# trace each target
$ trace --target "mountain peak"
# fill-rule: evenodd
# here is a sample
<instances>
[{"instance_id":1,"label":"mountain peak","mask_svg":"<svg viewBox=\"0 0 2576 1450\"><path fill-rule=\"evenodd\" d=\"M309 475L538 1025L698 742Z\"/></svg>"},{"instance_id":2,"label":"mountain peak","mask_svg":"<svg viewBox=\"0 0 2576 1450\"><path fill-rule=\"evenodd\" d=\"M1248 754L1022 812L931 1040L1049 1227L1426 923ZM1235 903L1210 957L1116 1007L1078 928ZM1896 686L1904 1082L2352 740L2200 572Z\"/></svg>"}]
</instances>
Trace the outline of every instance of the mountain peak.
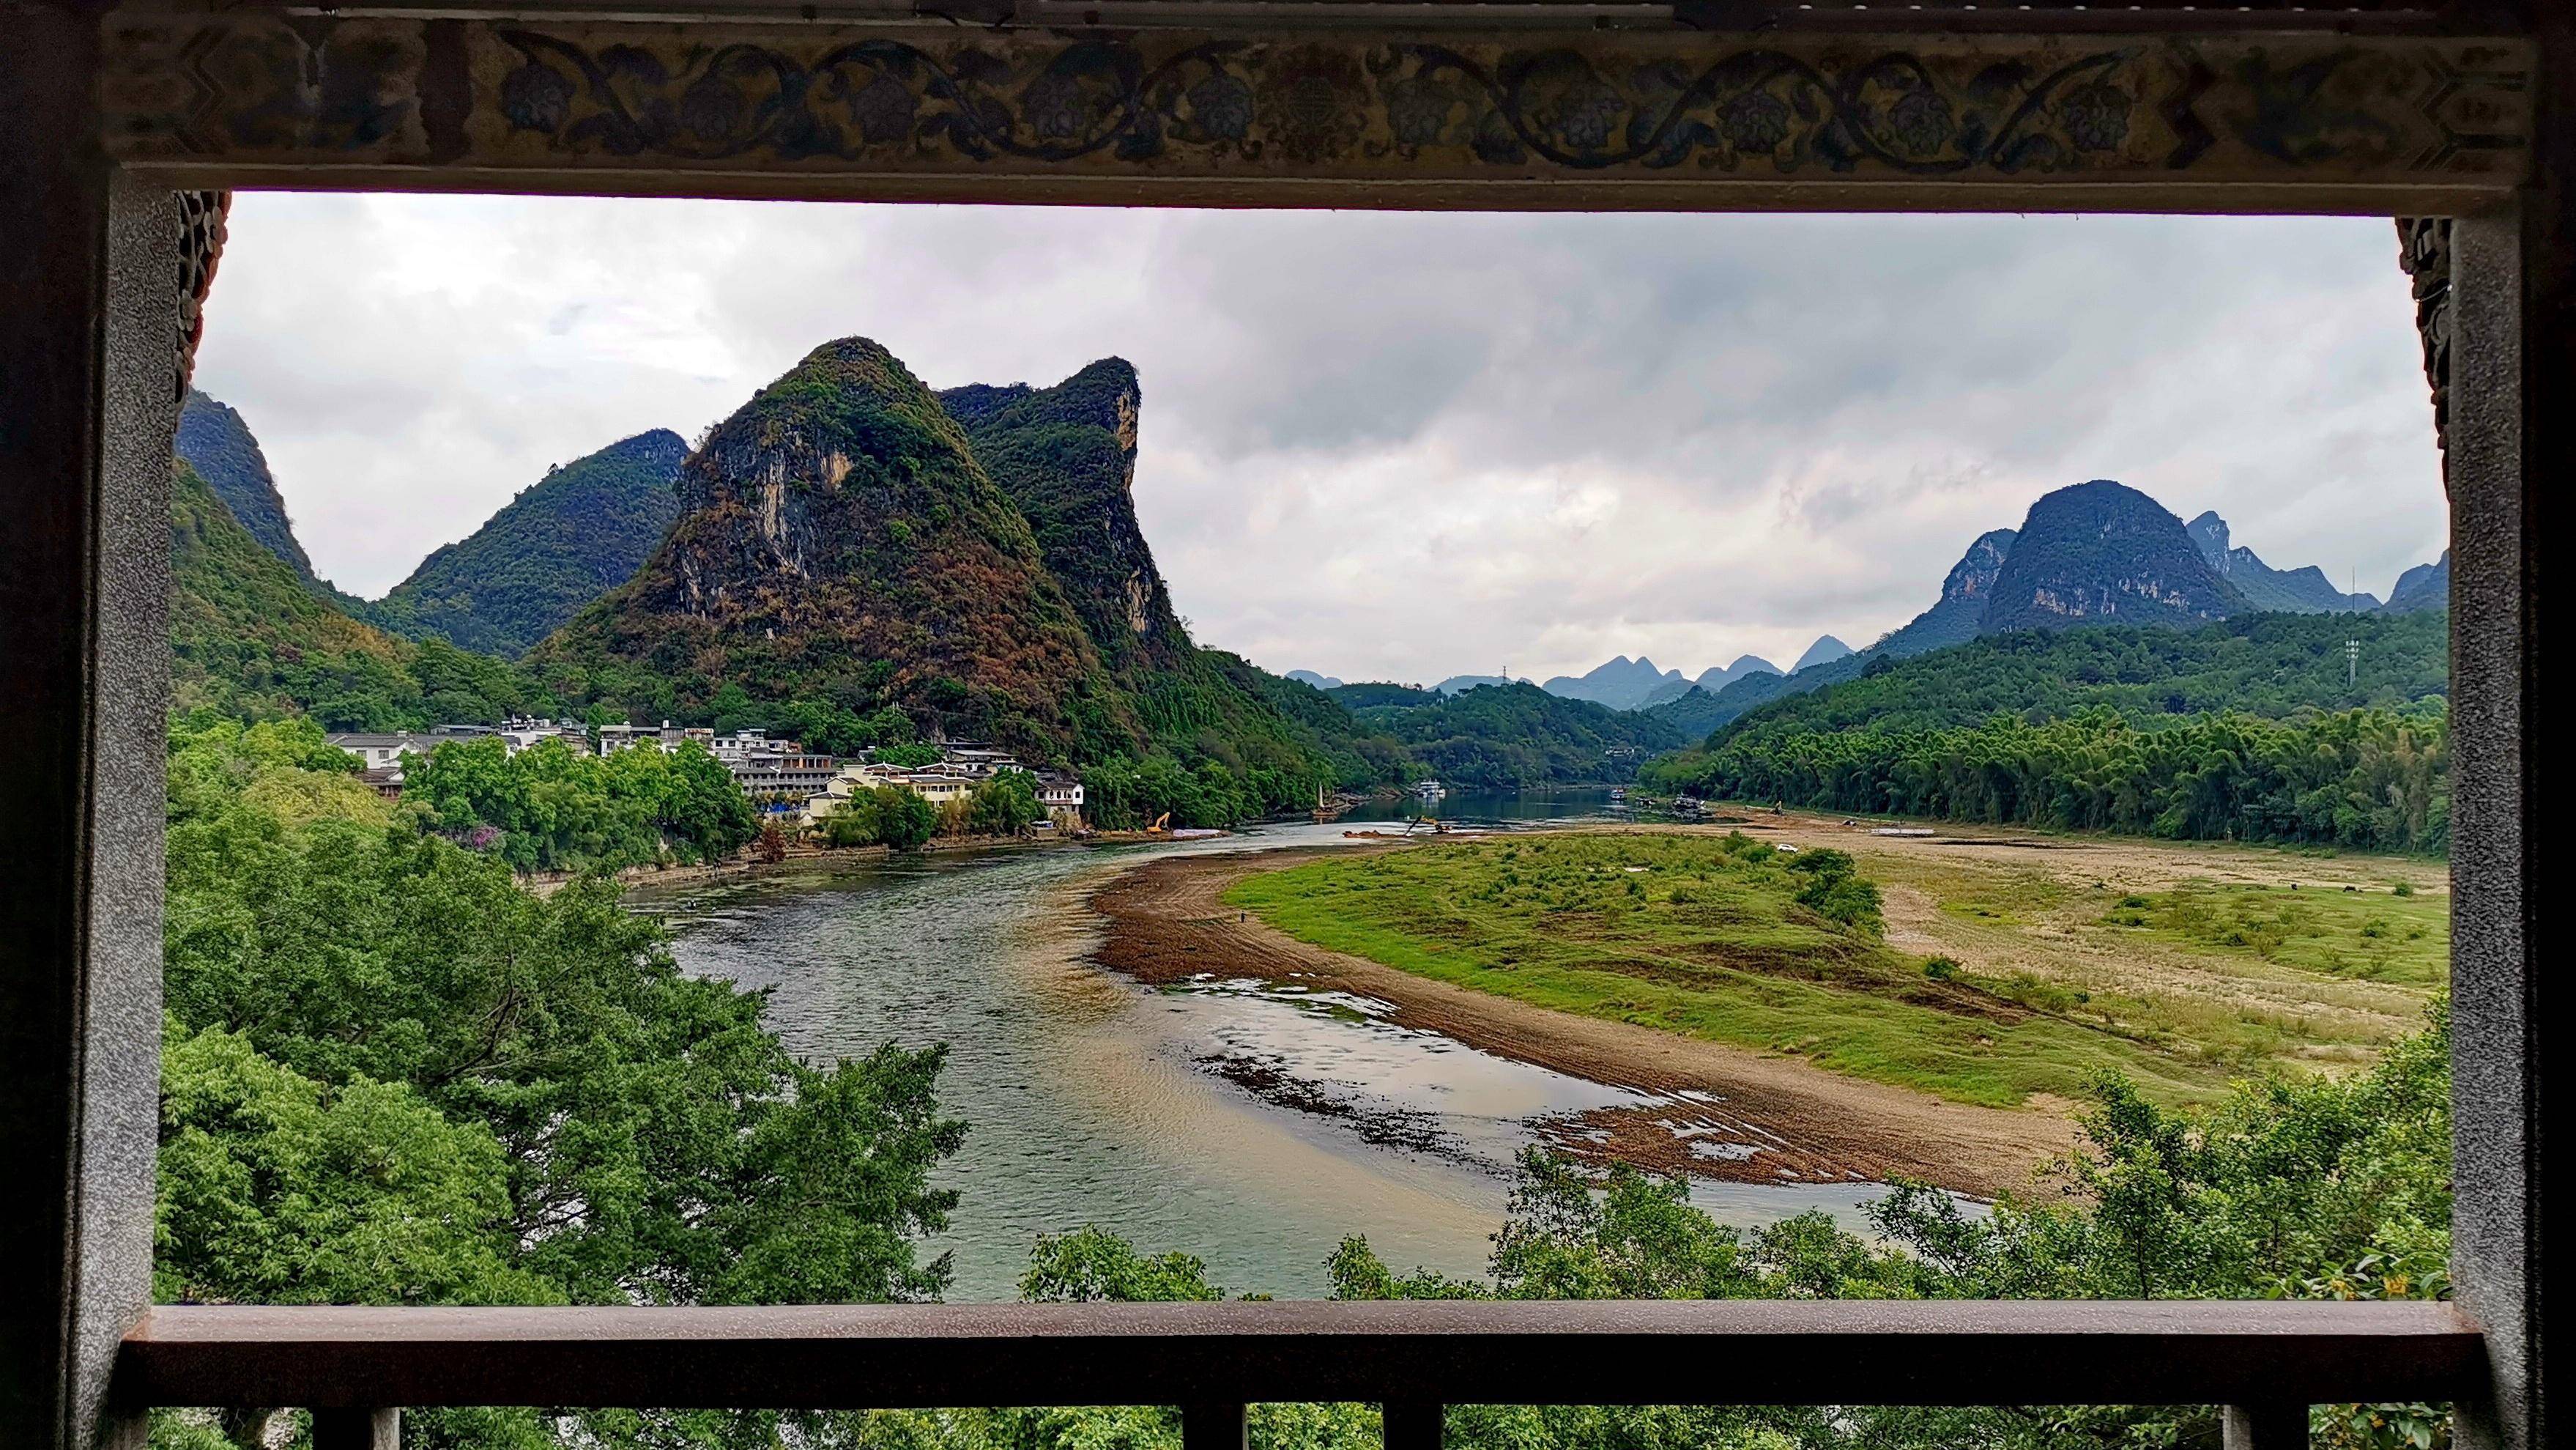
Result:
<instances>
[{"instance_id":1,"label":"mountain peak","mask_svg":"<svg viewBox=\"0 0 2576 1450\"><path fill-rule=\"evenodd\" d=\"M176 433L175 450L253 538L289 567L308 588L318 584L310 560L295 534L263 451L239 411L192 386L187 392Z\"/></svg>"},{"instance_id":2,"label":"mountain peak","mask_svg":"<svg viewBox=\"0 0 2576 1450\"><path fill-rule=\"evenodd\" d=\"M973 385L940 393L940 403L963 420L977 460L1027 520L1047 567L1065 589L1102 659L1115 666L1137 647L1168 663L1191 648L1135 512L1133 490L1142 396L1135 368L1121 357L1095 361L1052 387Z\"/></svg>"},{"instance_id":3,"label":"mountain peak","mask_svg":"<svg viewBox=\"0 0 2576 1450\"><path fill-rule=\"evenodd\" d=\"M1853 652L1847 644L1831 634L1820 635L1789 669L1793 673L1846 657Z\"/></svg>"},{"instance_id":4,"label":"mountain peak","mask_svg":"<svg viewBox=\"0 0 2576 1450\"><path fill-rule=\"evenodd\" d=\"M972 435L991 427L1089 426L1106 430L1131 457L1137 446L1141 396L1140 379L1134 366L1123 358L1112 356L1094 361L1054 386L1040 389L1024 382L1005 385L971 384L938 392L939 403Z\"/></svg>"},{"instance_id":5,"label":"mountain peak","mask_svg":"<svg viewBox=\"0 0 2576 1450\"><path fill-rule=\"evenodd\" d=\"M763 694L897 704L926 728L999 741L1041 760L1102 758L1140 739L1061 587L1044 569L1028 523L978 462L964 431L913 373L875 341L853 336L821 345L718 425L680 470L681 518L635 578L586 610L538 650L538 663L620 678L701 711L716 680L756 680Z\"/></svg>"},{"instance_id":6,"label":"mountain peak","mask_svg":"<svg viewBox=\"0 0 2576 1450\"><path fill-rule=\"evenodd\" d=\"M2225 520L2213 511L2205 510L2186 525L2186 532L2214 565L2227 556L2230 550L2230 530Z\"/></svg>"},{"instance_id":7,"label":"mountain peak","mask_svg":"<svg viewBox=\"0 0 2576 1450\"><path fill-rule=\"evenodd\" d=\"M2181 521L2145 494L2109 479L2096 479L2048 493L2034 503L1997 571L1980 623L1980 631L2063 627L2082 622L2195 623L2219 619L2246 608L2244 596L2212 567Z\"/></svg>"}]
</instances>

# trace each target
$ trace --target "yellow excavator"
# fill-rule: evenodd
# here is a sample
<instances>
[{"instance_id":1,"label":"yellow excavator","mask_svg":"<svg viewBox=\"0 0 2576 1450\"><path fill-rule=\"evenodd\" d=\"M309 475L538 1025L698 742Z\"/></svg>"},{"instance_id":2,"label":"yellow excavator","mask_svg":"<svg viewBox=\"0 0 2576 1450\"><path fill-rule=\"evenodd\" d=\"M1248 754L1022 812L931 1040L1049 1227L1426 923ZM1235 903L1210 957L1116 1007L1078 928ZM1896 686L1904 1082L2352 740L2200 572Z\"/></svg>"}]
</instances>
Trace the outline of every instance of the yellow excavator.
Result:
<instances>
[{"instance_id":1,"label":"yellow excavator","mask_svg":"<svg viewBox=\"0 0 2576 1450\"><path fill-rule=\"evenodd\" d=\"M1146 829L1146 833L1150 835L1167 833L1170 812L1166 811L1156 818Z\"/></svg>"}]
</instances>

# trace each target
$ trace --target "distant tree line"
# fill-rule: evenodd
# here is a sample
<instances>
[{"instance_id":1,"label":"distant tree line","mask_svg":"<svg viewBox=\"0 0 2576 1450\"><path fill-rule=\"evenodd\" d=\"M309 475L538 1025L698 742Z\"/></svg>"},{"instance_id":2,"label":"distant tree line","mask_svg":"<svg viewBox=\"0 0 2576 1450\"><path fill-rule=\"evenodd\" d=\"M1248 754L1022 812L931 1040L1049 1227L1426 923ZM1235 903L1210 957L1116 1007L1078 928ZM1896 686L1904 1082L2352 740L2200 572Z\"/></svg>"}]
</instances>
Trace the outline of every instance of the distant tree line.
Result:
<instances>
[{"instance_id":1,"label":"distant tree line","mask_svg":"<svg viewBox=\"0 0 2576 1450\"><path fill-rule=\"evenodd\" d=\"M2448 716L2438 700L2407 710L2360 709L2275 720L2229 711L2144 728L2104 708L2037 725L2004 715L1964 728L1907 728L1873 724L1824 732L1795 719L1749 718L1705 747L1656 760L1642 774L1650 788L1715 798L1785 802L1822 810L1926 816L1975 822L2114 831L2168 838L2312 844L2440 854L2449 848Z\"/></svg>"}]
</instances>

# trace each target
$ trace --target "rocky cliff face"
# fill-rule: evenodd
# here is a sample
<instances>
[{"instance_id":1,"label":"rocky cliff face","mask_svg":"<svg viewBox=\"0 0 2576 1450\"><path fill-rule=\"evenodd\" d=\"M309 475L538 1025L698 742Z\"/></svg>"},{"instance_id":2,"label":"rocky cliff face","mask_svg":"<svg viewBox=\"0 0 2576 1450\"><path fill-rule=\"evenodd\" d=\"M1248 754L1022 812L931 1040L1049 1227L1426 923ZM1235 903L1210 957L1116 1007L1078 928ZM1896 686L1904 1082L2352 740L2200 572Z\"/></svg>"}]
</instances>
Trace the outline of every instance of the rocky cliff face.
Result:
<instances>
[{"instance_id":1,"label":"rocky cliff face","mask_svg":"<svg viewBox=\"0 0 2576 1450\"><path fill-rule=\"evenodd\" d=\"M1977 537L1945 576L1940 597L1932 607L1873 645L1868 653L1904 657L1964 642L1977 635L1997 578L2017 539L2014 529L1996 529Z\"/></svg>"},{"instance_id":2,"label":"rocky cliff face","mask_svg":"<svg viewBox=\"0 0 2576 1450\"><path fill-rule=\"evenodd\" d=\"M530 658L551 676L641 669L671 681L676 703L702 709L722 683L739 683L754 697L898 703L927 728L1000 741L1043 759L1097 759L1136 743L1138 731L1073 608L1043 563L1027 522L977 461L963 431L919 380L877 343L856 337L820 346L719 426L679 472L680 520L634 579L580 614Z\"/></svg>"},{"instance_id":3,"label":"rocky cliff face","mask_svg":"<svg viewBox=\"0 0 2576 1450\"><path fill-rule=\"evenodd\" d=\"M2035 503L1993 578L1991 594L1980 621L1980 631L2061 628L2084 623L2194 624L2223 618L2248 608L2243 595L2212 567L2179 520L2142 493L2109 480L2096 480L2052 492Z\"/></svg>"},{"instance_id":4,"label":"rocky cliff face","mask_svg":"<svg viewBox=\"0 0 2576 1450\"><path fill-rule=\"evenodd\" d=\"M1097 361L1054 387L972 385L940 393L941 404L965 428L976 458L1026 520L1049 572L1063 588L1094 646L1113 668L1135 655L1167 665L1190 647L1137 518L1132 499L1142 392L1133 366L1115 357Z\"/></svg>"}]
</instances>

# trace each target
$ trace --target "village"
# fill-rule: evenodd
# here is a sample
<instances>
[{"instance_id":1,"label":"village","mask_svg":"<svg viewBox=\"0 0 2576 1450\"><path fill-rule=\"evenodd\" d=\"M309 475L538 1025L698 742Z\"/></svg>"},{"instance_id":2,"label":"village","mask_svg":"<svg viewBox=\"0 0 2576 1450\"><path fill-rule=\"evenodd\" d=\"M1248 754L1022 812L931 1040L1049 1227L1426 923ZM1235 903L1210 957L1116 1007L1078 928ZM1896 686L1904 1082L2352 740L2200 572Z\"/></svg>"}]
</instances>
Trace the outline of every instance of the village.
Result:
<instances>
[{"instance_id":1,"label":"village","mask_svg":"<svg viewBox=\"0 0 2576 1450\"><path fill-rule=\"evenodd\" d=\"M579 753L607 756L627 749L650 748L673 754L694 743L722 763L765 818L792 832L822 827L860 793L891 786L921 797L935 809L968 799L977 784L1012 771L1027 774L1043 814L1030 828L1040 834L1084 833L1084 786L1077 776L1029 768L987 741L944 741L913 749L936 749L938 758L916 765L872 758L850 759L807 751L800 742L750 727L729 731L673 724L588 726L578 721L513 717L499 726L439 725L423 731L333 733L327 741L358 759L361 779L387 800L402 797L405 755L425 755L443 743L496 739L514 756L549 739Z\"/></svg>"}]
</instances>

